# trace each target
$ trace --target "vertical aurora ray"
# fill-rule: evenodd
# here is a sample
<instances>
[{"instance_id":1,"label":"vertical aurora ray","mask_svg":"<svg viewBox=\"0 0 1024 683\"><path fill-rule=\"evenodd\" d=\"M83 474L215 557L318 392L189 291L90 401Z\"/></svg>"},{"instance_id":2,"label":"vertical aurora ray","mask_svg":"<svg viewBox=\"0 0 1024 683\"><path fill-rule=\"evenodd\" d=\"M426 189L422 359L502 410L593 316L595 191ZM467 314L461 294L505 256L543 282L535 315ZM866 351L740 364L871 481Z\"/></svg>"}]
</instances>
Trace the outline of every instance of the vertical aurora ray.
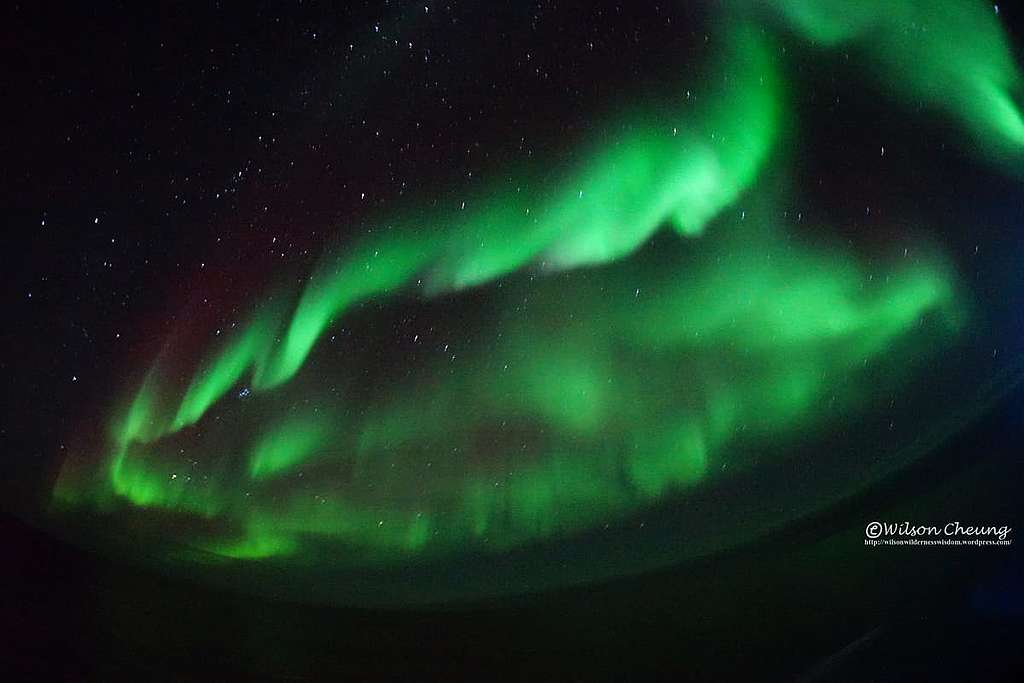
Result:
<instances>
[{"instance_id":1,"label":"vertical aurora ray","mask_svg":"<svg viewBox=\"0 0 1024 683\"><path fill-rule=\"evenodd\" d=\"M183 398L170 427L171 431L177 431L197 422L213 404L241 379L246 372L262 367L267 361L280 321L280 315L269 307L256 315L251 322L225 344L207 364L198 370Z\"/></svg>"}]
</instances>

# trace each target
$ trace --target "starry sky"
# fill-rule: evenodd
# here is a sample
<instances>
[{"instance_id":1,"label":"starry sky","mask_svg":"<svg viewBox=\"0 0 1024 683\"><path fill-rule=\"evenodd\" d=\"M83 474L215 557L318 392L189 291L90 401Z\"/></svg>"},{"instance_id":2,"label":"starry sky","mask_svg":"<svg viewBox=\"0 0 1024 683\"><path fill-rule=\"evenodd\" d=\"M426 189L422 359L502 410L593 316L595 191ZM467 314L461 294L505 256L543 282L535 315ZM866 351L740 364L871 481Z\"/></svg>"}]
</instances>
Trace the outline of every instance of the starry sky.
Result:
<instances>
[{"instance_id":1,"label":"starry sky","mask_svg":"<svg viewBox=\"0 0 1024 683\"><path fill-rule=\"evenodd\" d=\"M8 411L3 435L13 453L6 500L78 542L207 580L238 581L258 592L269 575L313 582L318 601L406 604L529 591L621 576L720 552L827 509L929 454L1015 386L1021 371L1019 191L1024 146L1019 49L1006 10L983 3L869 2L839 13L831 2L781 1L709 3L396 3L207 5L154 10L131 5L63 9L59 21L29 5L18 5L5 48L17 64L4 174L9 200Z\"/></svg>"}]
</instances>

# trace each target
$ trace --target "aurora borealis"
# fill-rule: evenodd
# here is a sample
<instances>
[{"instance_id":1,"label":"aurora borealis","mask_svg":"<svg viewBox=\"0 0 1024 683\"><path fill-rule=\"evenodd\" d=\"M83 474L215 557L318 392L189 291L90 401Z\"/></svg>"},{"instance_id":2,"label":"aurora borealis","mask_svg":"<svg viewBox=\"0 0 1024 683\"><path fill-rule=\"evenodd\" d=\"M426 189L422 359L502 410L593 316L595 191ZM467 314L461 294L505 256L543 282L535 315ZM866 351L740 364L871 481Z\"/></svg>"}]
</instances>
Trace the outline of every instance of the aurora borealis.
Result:
<instances>
[{"instance_id":1,"label":"aurora borealis","mask_svg":"<svg viewBox=\"0 0 1024 683\"><path fill-rule=\"evenodd\" d=\"M935 122L947 141L1003 173L1024 150L1024 117L1015 101L1022 81L1009 43L991 6L976 2L737 0L707 11L709 59L688 66L678 88L641 100L610 98L605 109L589 113L569 152L498 164L466 191L409 194L331 227L329 244L309 269L272 278L247 293L232 328L206 330L183 319L155 356L125 359L131 387L110 386L102 447L69 452L52 491L56 514L87 508L114 519L154 517L162 550L189 563L278 562L285 566L390 567L423 561L455 562L463 553L492 555L572 537L683 499L696 489L758 469L760 451L782 458L787 445L824 434L856 431L868 411L866 395L909 396L918 374L956 344L979 307L943 239L901 217L886 217L889 242L871 250L845 237L836 220L795 210L816 188L790 182L790 164L802 132L791 51L855 55L864 90L876 89L901 117ZM411 330L396 345L389 321L403 316L458 330L459 341L431 355L402 351L421 338ZM798 500L782 517L797 517L816 505Z\"/></svg>"},{"instance_id":2,"label":"aurora borealis","mask_svg":"<svg viewBox=\"0 0 1024 683\"><path fill-rule=\"evenodd\" d=\"M450 551L476 539L501 547L570 531L696 483L728 461L722 457L733 438L767 438L815 420L823 402L839 413L858 392L858 368L902 336L947 335L956 330L960 315L943 263L932 259L912 267L893 266L873 287L854 259L787 246L737 224L738 241L717 245L713 267L694 262L682 278L672 265L610 268L581 279L572 275L508 283L499 309L514 310L516 300L531 299L532 314L497 321L501 333L454 366L449 359L420 369L385 394L362 388L317 387L316 379L296 376L294 395L309 398L314 408L297 409L257 430L235 459L216 458L214 475L199 483L195 468L174 455L193 435L160 432L161 416L175 429L174 410L163 415L152 375L120 421L108 475L112 494L142 506L164 507L235 520L243 534L238 546L217 546L219 552L242 555L286 552L301 534L316 534L367 547L367 551ZM305 492L280 506L278 487L302 471L330 495ZM235 422L261 398L259 392L224 409L222 421ZM203 441L220 447L239 438L212 425L204 429ZM348 404L353 393L366 408L355 412ZM571 302L560 296L565 286L577 293ZM931 315L934 321L923 332L919 322ZM581 305L594 315L576 316Z\"/></svg>"}]
</instances>

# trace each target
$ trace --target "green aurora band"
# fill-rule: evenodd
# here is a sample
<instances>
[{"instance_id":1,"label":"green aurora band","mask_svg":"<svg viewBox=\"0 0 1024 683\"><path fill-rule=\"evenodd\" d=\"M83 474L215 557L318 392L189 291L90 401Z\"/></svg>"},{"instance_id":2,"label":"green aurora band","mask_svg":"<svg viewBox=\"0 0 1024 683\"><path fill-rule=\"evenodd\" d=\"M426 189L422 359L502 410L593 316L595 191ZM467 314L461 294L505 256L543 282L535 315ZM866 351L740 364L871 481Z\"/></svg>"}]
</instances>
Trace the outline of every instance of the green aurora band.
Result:
<instances>
[{"instance_id":1,"label":"green aurora band","mask_svg":"<svg viewBox=\"0 0 1024 683\"><path fill-rule=\"evenodd\" d=\"M654 502L730 465L737 472L743 463L727 457L734 442L778 437L853 412L866 383L864 367L902 340L915 342L916 352L939 344L962 325L962 312L950 285L953 277L939 255L926 253L874 273L837 247L809 249L778 238L750 217L734 226L730 236L707 241L709 251L689 263L684 250L662 266L625 261L594 272L580 270L546 278L512 277L502 289L493 333L478 340L465 358L421 364L386 390L364 389L357 406L343 399L358 387L327 386L315 376L299 375L291 385L266 396L268 415L292 405L238 446L237 425L250 400L229 402L202 434L201 462L183 456L195 434L161 434L160 382L147 380L118 425L110 469L90 494L98 501L124 499L136 506L166 508L228 522L235 540L211 539L208 547L221 555L241 557L294 552L303 538L331 539L361 549L353 564L421 550L447 554L477 543L497 550L578 530ZM529 316L516 310L521 301L529 300ZM76 486L62 492L73 499Z\"/></svg>"},{"instance_id":2,"label":"green aurora band","mask_svg":"<svg viewBox=\"0 0 1024 683\"><path fill-rule=\"evenodd\" d=\"M515 184L504 178L453 211L422 204L371 219L378 228L361 240L329 251L298 293L279 292L254 306L248 323L202 361L183 384L159 358L113 424L104 461L68 458L53 492L58 507L88 503L104 510L160 510L197 523L175 526L182 542L224 558L274 558L350 566L480 550L501 551L586 530L679 495L702 481L744 469L744 444L785 441L856 416L865 392L897 389L903 373L886 373L887 388L865 369L875 362L908 368L951 342L968 307L956 289L954 272L938 250L919 244L916 258L871 267L845 248L804 245L787 234L773 206L727 221L721 214L749 191L776 150L787 117L779 46L770 32L739 20L733 14L703 95L634 110L558 178L534 172ZM980 3L747 2L742 12L768 7L785 28L823 46L858 45L896 96L926 103L958 121L991 158L1005 158L1024 146L1024 123L1011 97L1019 78L1000 27ZM336 372L316 353L325 332L369 301L428 306L439 300L457 304L469 288L483 289L494 303L494 316L459 356L409 363L402 374L379 387L360 385L358 357ZM650 238L666 225L687 238L653 245ZM253 394L243 401L225 398L244 383ZM712 220L723 222L714 235L703 232Z\"/></svg>"},{"instance_id":3,"label":"green aurora band","mask_svg":"<svg viewBox=\"0 0 1024 683\"><path fill-rule=\"evenodd\" d=\"M996 158L1017 157L1024 143L1024 118L1013 97L1021 94L1021 77L1004 31L991 4L969 0L856 0L770 0L760 3L778 13L794 31L810 41L828 48L844 47L866 63L866 70L895 96L913 107L925 106L945 113L948 117L959 122L986 155Z\"/></svg>"}]
</instances>

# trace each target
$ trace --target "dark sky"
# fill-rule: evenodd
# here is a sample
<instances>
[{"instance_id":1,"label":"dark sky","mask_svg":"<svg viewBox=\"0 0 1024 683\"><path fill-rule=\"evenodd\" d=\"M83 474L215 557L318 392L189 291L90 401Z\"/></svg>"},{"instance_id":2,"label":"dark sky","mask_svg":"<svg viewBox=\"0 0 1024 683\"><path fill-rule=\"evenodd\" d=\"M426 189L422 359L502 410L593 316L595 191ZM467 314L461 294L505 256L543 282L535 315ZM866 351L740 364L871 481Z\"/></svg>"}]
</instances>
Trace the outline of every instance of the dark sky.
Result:
<instances>
[{"instance_id":1,"label":"dark sky","mask_svg":"<svg viewBox=\"0 0 1024 683\"><path fill-rule=\"evenodd\" d=\"M5 506L31 520L49 491L64 445L76 434L95 432L106 419L110 399L176 332L231 322L245 301L275 279L301 278L329 244L358 234L368 213L458 191L507 166L569 153L584 136L590 116L608 103L660 95L682 65L707 61L706 16L701 8L600 0L591 3L535 2L181 3L14 4L2 23L4 122L0 143L6 319L0 365L5 394L0 436L5 461L0 490ZM530 660L535 675L695 673L711 678L737 660L749 672L788 678L856 641L909 677L941 638L950 652L960 646L952 632L995 657L1020 623L965 608L976 585L993 585L999 606L1019 583L1021 563L954 562L938 571L929 561L857 557L846 575L830 534L855 527L874 509L931 496L924 509L941 511L945 492L989 491L990 514L1013 514L1014 441L1020 430L1019 395L942 453L935 465L888 484L881 492L715 563L516 606L451 616L338 612L288 603L258 602L85 556L5 520L5 534L26 561L4 568L27 589L13 612L41 646L18 659L26 671L56 671L39 664L49 658L72 663L71 672L148 672L146 658L156 670L205 671L174 658L208 654L212 669L229 676L377 672L411 674L395 662L420 656L435 675L451 674L436 656L481 672ZM873 96L849 98L842 61L820 63L799 57L792 71L804 86L794 98L805 127L790 173L816 190L811 212L846 212L845 237L859 245L885 239L862 206L897 207L924 191L930 210L948 225L967 215L1004 227L1022 215L1016 178L980 174L972 160L915 145L889 151L900 171L883 178L874 172L876 124L897 137L920 124L891 118ZM1012 260L971 282L981 297L1020 294L1003 280ZM141 656L121 655L124 631L155 632L154 624L175 633L165 655L159 637L127 638ZM348 663L334 655L333 628L361 646L361 655ZM993 466L954 485L980 452L992 453ZM958 250L1001 234L949 234ZM773 659L794 637L807 645L803 653ZM948 613L933 597L944 590L959 597ZM249 639L237 651L224 645L241 632ZM962 202L949 188L965 189L976 202ZM293 635L279 641L279 624L291 624ZM78 645L77 629L100 634ZM906 637L913 657L893 651ZM971 672L966 655L950 671ZM854 674L875 671L859 659ZM916 593L902 590L924 575ZM898 577L879 589L878 576ZM999 329L1020 331L1019 319ZM960 510L980 503L968 495Z\"/></svg>"}]
</instances>

